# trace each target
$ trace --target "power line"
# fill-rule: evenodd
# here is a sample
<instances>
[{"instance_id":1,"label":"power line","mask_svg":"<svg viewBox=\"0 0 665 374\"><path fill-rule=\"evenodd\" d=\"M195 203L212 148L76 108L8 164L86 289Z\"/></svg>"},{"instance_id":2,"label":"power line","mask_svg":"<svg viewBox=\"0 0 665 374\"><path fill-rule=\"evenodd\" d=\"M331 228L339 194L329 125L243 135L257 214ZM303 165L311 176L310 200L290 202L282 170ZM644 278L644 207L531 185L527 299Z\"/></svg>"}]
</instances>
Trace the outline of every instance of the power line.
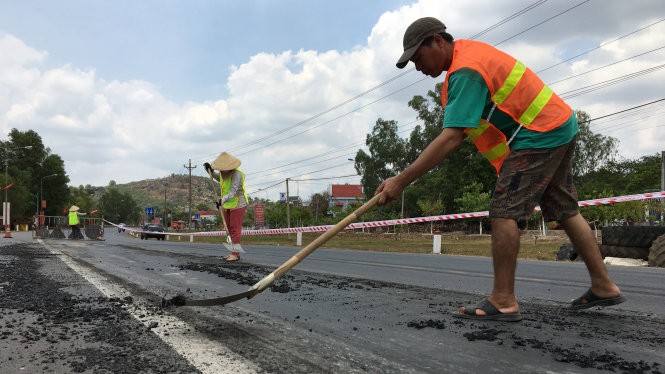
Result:
<instances>
[{"instance_id":1,"label":"power line","mask_svg":"<svg viewBox=\"0 0 665 374\"><path fill-rule=\"evenodd\" d=\"M297 133L284 138L282 138L271 143L261 146L261 148L269 146L275 144L302 134L342 118L346 116L385 99L386 98L406 89L427 79L427 76L421 79L397 90L390 93L371 102L331 119L320 124L316 125ZM246 152L238 154L239 156L247 154L253 151L251 150Z\"/></svg>"},{"instance_id":2,"label":"power line","mask_svg":"<svg viewBox=\"0 0 665 374\"><path fill-rule=\"evenodd\" d=\"M570 76L566 78L560 79L560 80L548 83L548 87L558 83L585 75L589 73L609 67L632 59L638 57L646 55L665 48L665 46L661 46L661 47L629 57L625 59L621 60L592 69L585 72Z\"/></svg>"},{"instance_id":3,"label":"power line","mask_svg":"<svg viewBox=\"0 0 665 374\"><path fill-rule=\"evenodd\" d=\"M497 46L518 36L549 21L566 13L590 1L591 0L586 0L581 3L557 14L538 23L514 35L495 44L493 46Z\"/></svg>"},{"instance_id":4,"label":"power line","mask_svg":"<svg viewBox=\"0 0 665 374\"><path fill-rule=\"evenodd\" d=\"M535 8L547 2L547 0L541 0L525 8L502 20L487 28L472 36L466 39L475 39L481 36L486 34L490 31L497 28L502 25Z\"/></svg>"},{"instance_id":5,"label":"power line","mask_svg":"<svg viewBox=\"0 0 665 374\"><path fill-rule=\"evenodd\" d=\"M332 122L368 106L376 103L390 96L424 80L427 78L423 78L400 89L369 103L318 125L314 126L292 135L282 138L261 146L261 148L269 146L286 140L302 134L324 125ZM500 44L536 27L541 25L574 9L590 1L591 0L586 0L557 14L535 25L530 27L495 45ZM516 13L516 15L520 15L531 9L544 3L545 2L537 2ZM506 22L503 20L485 30L491 30ZM345 103L358 99L365 94L362 93L346 101ZM288 128L289 130L310 120L308 119ZM632 33L643 30L658 23L656 22L640 29ZM402 74L397 77L401 77L414 70L413 68ZM243 155L251 152L257 149L253 149L239 155ZM515 15L511 15L505 19L515 18ZM264 140L273 136L272 135L261 138ZM273 133L273 135L283 133L283 131ZM319 114L310 118L313 119L319 117ZM330 109L322 113L328 113L333 109ZM342 105L338 105L333 108L339 108ZM250 143L255 145L257 141ZM365 92L373 91L375 89L372 89ZM618 40L626 36L614 40L614 41Z\"/></svg>"},{"instance_id":6,"label":"power line","mask_svg":"<svg viewBox=\"0 0 665 374\"><path fill-rule=\"evenodd\" d=\"M644 107L660 102L665 101L665 97L660 99L656 100L643 104L632 107L619 111L605 115L591 119L590 118L589 122L613 116L630 111L640 108Z\"/></svg>"},{"instance_id":7,"label":"power line","mask_svg":"<svg viewBox=\"0 0 665 374\"><path fill-rule=\"evenodd\" d=\"M250 142L235 148L231 149L231 151L239 150L273 137L293 129L322 116L327 113L339 108L366 95L407 74L414 70L413 68L408 70L363 92L351 98L328 109L313 116L303 120L291 126Z\"/></svg>"},{"instance_id":8,"label":"power line","mask_svg":"<svg viewBox=\"0 0 665 374\"><path fill-rule=\"evenodd\" d=\"M390 79L339 104L331 108L280 131L273 133L279 135L284 134L288 131L304 124L343 106L364 96L375 90L404 76L415 69L411 69ZM569 92L572 97L580 95L612 85L637 76L649 73L651 71L643 71L634 76L623 78L617 78L592 85L577 90L587 89L585 91L573 92ZM377 100L330 120L293 135L282 138L262 147L268 146L276 143L281 142L334 121L374 103L386 98L391 95L387 95ZM511 16L482 31L478 35L482 35L493 28L501 25L535 7L544 3L544 0L533 4ZM578 57L583 54L588 53L601 47L653 26L664 20L660 20L635 31L617 38L610 42L604 43L600 46L578 55L570 59ZM556 15L515 35L512 37L501 42L502 43L557 17L587 2L587 0ZM240 149L257 144L273 136L270 135L243 145L236 149ZM306 160L301 160L296 162L291 163L274 168L262 171L263 172L282 168L291 165L300 164ZM544 71L565 62L565 61L541 70ZM320 156L315 156L307 159L310 160ZM420 81L410 84L409 86L421 82ZM252 174L259 174L259 171ZM472 36L477 38L477 35ZM403 88L396 92L405 89Z\"/></svg>"},{"instance_id":9,"label":"power line","mask_svg":"<svg viewBox=\"0 0 665 374\"><path fill-rule=\"evenodd\" d=\"M545 71L565 63L570 61L576 58L584 55L601 48L615 42L634 34L644 30L653 26L661 22L665 21L665 19L660 19L662 20L657 21L639 29L629 33L617 38L605 43L603 43L596 47L586 51L555 64L548 67L540 70L536 72L538 74Z\"/></svg>"},{"instance_id":10,"label":"power line","mask_svg":"<svg viewBox=\"0 0 665 374\"><path fill-rule=\"evenodd\" d=\"M624 75L614 78L582 87L565 92L559 95L562 99L568 99L588 93L594 91L604 88L644 75L660 70L665 68L665 64L661 64L653 67L629 74Z\"/></svg>"},{"instance_id":11,"label":"power line","mask_svg":"<svg viewBox=\"0 0 665 374\"><path fill-rule=\"evenodd\" d=\"M284 133L290 130L303 125L309 122L362 97L377 89L386 85L414 71L415 71L413 67L365 91L326 110L299 122L293 125L242 145L230 150L234 152L245 148ZM546 0L534 3L487 28L484 32L494 29L507 22L546 2ZM427 78L424 78L392 93L393 94L422 81ZM391 94L382 97L385 98L391 96ZM281 139L281 141L291 138L291 137ZM267 145L275 144L277 142L274 142ZM296 135L302 134L304 131L297 134ZM341 118L341 116L336 118ZM347 113L348 114L354 111Z\"/></svg>"}]
</instances>

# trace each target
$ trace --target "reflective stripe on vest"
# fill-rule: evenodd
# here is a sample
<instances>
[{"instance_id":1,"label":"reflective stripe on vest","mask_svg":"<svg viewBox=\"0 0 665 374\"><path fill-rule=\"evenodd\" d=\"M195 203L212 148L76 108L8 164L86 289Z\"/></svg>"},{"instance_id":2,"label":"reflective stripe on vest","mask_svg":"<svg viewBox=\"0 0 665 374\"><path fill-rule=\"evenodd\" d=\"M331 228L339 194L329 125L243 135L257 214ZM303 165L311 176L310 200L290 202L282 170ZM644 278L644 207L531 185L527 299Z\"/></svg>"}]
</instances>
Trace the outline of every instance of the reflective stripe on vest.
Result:
<instances>
[{"instance_id":1,"label":"reflective stripe on vest","mask_svg":"<svg viewBox=\"0 0 665 374\"><path fill-rule=\"evenodd\" d=\"M71 211L73 212L69 212L68 217L70 226L76 225L79 223L79 219L77 214L76 211Z\"/></svg>"},{"instance_id":2,"label":"reflective stripe on vest","mask_svg":"<svg viewBox=\"0 0 665 374\"><path fill-rule=\"evenodd\" d=\"M507 143L505 134L489 122L481 119L478 128L467 128L464 132L475 145L479 151L490 163L496 170L498 176L504 159L508 156L510 151Z\"/></svg>"},{"instance_id":3,"label":"reflective stripe on vest","mask_svg":"<svg viewBox=\"0 0 665 374\"><path fill-rule=\"evenodd\" d=\"M239 172L241 176L241 190L234 197L223 204L223 209L231 209L236 208L239 202L239 194L243 194L246 202L250 202L249 201L246 194L245 181L245 174L239 169L235 169L234 172ZM220 174L220 179L221 197L226 195L230 192L233 173L227 179L223 179L221 172Z\"/></svg>"},{"instance_id":4,"label":"reflective stripe on vest","mask_svg":"<svg viewBox=\"0 0 665 374\"><path fill-rule=\"evenodd\" d=\"M518 123L534 131L545 132L557 128L566 122L572 114L572 109L557 95L534 73L523 64L505 53L491 46L480 42L465 40L455 41L452 63L448 70L442 89L441 101L444 108L447 101L447 86L450 75L461 68L469 68L479 73L483 78L491 95L491 99L501 110L509 115Z\"/></svg>"}]
</instances>

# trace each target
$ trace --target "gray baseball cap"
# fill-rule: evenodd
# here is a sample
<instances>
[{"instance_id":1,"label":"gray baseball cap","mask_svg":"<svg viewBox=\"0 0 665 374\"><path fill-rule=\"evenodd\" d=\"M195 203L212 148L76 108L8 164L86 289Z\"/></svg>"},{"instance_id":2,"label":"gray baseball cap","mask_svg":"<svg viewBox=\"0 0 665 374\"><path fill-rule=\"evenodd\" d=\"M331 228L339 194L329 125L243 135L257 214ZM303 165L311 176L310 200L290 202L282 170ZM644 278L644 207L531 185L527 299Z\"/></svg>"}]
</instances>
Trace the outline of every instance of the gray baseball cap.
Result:
<instances>
[{"instance_id":1,"label":"gray baseball cap","mask_svg":"<svg viewBox=\"0 0 665 374\"><path fill-rule=\"evenodd\" d=\"M413 22L406 30L403 39L403 45L404 51L396 65L400 69L404 68L425 39L436 34L445 32L446 28L444 24L436 18L430 17L424 17Z\"/></svg>"}]
</instances>

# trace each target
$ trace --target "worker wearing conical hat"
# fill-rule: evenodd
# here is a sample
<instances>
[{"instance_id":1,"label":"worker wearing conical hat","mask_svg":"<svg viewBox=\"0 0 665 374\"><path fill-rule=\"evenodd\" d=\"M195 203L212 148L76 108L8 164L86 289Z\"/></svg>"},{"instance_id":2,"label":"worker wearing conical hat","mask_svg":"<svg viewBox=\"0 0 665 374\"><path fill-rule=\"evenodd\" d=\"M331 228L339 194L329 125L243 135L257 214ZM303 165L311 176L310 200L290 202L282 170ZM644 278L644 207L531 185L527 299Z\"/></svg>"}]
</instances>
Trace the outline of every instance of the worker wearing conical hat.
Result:
<instances>
[{"instance_id":1,"label":"worker wearing conical hat","mask_svg":"<svg viewBox=\"0 0 665 374\"><path fill-rule=\"evenodd\" d=\"M71 229L71 232L69 236L70 239L84 239L83 235L79 227L79 216L84 216L88 213L83 213L79 212L80 207L73 205L69 208L68 219L68 223Z\"/></svg>"},{"instance_id":2,"label":"worker wearing conical hat","mask_svg":"<svg viewBox=\"0 0 665 374\"><path fill-rule=\"evenodd\" d=\"M211 164L204 162L204 168L214 179L219 181L221 192L221 199L215 203L220 210L227 225L232 244L230 256L223 257L227 261L239 261L242 248L240 244L244 215L249 201L246 193L245 180L245 174L238 168L242 162L234 156L226 152L222 152Z\"/></svg>"}]
</instances>

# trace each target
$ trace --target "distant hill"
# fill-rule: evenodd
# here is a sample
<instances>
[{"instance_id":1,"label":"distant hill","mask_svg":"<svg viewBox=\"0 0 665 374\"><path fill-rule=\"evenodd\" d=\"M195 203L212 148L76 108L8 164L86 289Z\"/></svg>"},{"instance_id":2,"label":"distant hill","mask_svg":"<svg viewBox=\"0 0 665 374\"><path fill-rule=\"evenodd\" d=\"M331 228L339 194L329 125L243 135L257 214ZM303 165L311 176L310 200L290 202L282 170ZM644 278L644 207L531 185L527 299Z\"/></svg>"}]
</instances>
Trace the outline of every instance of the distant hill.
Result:
<instances>
[{"instance_id":1,"label":"distant hill","mask_svg":"<svg viewBox=\"0 0 665 374\"><path fill-rule=\"evenodd\" d=\"M179 175L173 174L171 176L155 179L150 179L114 185L121 193L129 193L134 199L139 207L154 207L163 208L166 203L167 209L180 210L186 210L189 202L189 194L190 178L188 174ZM205 204L210 208L215 209L213 192L211 188L211 183L209 177L191 176L191 206L194 211L199 204Z\"/></svg>"}]
</instances>

